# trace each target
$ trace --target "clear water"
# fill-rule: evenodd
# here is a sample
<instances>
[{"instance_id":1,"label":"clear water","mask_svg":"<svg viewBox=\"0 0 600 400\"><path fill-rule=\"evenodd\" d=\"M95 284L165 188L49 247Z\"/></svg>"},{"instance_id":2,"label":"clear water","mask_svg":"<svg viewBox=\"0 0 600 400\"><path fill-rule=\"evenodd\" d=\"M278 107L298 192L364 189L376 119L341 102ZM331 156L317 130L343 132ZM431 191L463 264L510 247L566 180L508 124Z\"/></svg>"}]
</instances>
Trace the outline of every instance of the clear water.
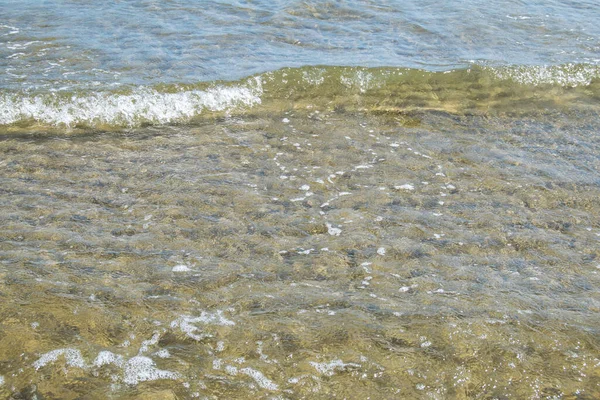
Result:
<instances>
[{"instance_id":1,"label":"clear water","mask_svg":"<svg viewBox=\"0 0 600 400\"><path fill-rule=\"evenodd\" d=\"M600 6L592 2L357 2L0 1L0 397L11 399L390 399L593 399L600 398L600 189Z\"/></svg>"},{"instance_id":2,"label":"clear water","mask_svg":"<svg viewBox=\"0 0 600 400\"><path fill-rule=\"evenodd\" d=\"M57 90L71 88L106 88L115 85L148 85L238 79L255 74L287 67L300 67L309 65L378 66L445 70L468 67L472 63L490 65L554 65L587 63L597 65L600 61L600 6L594 1L543 1L539 0L490 2L477 0L457 1L266 1L70 1L2 0L0 4L0 87L18 90Z\"/></svg>"}]
</instances>

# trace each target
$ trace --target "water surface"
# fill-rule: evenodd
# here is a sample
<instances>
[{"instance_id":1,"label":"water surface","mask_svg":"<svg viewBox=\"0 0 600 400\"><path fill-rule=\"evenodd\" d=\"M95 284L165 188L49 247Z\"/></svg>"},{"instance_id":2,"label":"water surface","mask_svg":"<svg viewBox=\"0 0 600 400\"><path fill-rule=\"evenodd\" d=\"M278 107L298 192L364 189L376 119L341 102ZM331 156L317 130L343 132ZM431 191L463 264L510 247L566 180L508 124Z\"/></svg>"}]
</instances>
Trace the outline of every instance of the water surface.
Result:
<instances>
[{"instance_id":1,"label":"water surface","mask_svg":"<svg viewBox=\"0 0 600 400\"><path fill-rule=\"evenodd\" d=\"M434 398L594 399L600 397L600 202L600 105L598 5L588 2L336 2L26 1L0 2L0 397L14 399L344 399Z\"/></svg>"}]
</instances>

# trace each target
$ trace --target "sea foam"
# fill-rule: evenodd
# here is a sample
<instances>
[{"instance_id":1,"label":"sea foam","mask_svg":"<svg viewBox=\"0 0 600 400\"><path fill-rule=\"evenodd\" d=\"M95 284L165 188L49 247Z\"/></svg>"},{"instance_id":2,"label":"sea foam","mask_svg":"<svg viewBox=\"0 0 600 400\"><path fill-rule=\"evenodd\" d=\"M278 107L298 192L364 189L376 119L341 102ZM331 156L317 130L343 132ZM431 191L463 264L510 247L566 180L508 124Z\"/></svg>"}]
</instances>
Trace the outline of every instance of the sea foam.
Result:
<instances>
[{"instance_id":1,"label":"sea foam","mask_svg":"<svg viewBox=\"0 0 600 400\"><path fill-rule=\"evenodd\" d=\"M156 368L154 361L148 357L142 356L137 356L128 360L124 369L124 382L129 385L137 385L139 382L150 381L161 379L178 379L179 375L177 373Z\"/></svg>"},{"instance_id":2,"label":"sea foam","mask_svg":"<svg viewBox=\"0 0 600 400\"><path fill-rule=\"evenodd\" d=\"M232 86L217 86L204 90L187 90L169 93L146 87L140 87L127 94L120 94L109 92L83 93L70 96L54 93L48 93L36 95L29 95L18 93L0 93L0 126L30 120L46 124L71 127L80 124L91 126L106 124L120 126L138 126L144 123L163 124L189 121L193 117L205 111L225 111L239 107L246 107L261 103L262 85L260 78L250 78L243 84Z\"/></svg>"},{"instance_id":3,"label":"sea foam","mask_svg":"<svg viewBox=\"0 0 600 400\"><path fill-rule=\"evenodd\" d=\"M61 349L56 349L42 355L38 360L33 363L34 368L37 370L49 364L56 362L61 356L64 357L66 364L69 366L81 368L86 368L86 364L79 350L70 348L65 348Z\"/></svg>"}]
</instances>

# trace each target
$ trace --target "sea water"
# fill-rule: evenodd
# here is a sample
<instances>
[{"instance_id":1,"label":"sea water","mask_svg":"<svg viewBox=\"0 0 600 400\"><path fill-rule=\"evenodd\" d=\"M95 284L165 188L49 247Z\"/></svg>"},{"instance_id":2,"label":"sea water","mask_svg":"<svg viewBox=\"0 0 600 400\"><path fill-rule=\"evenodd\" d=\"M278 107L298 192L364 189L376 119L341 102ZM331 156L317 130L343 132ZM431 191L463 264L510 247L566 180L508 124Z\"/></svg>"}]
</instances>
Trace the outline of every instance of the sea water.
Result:
<instances>
[{"instance_id":1,"label":"sea water","mask_svg":"<svg viewBox=\"0 0 600 400\"><path fill-rule=\"evenodd\" d=\"M600 5L584 1L421 2L377 1L230 1L226 2L142 1L0 1L0 397L16 399L214 399L573 398L600 398L600 101Z\"/></svg>"}]
</instances>

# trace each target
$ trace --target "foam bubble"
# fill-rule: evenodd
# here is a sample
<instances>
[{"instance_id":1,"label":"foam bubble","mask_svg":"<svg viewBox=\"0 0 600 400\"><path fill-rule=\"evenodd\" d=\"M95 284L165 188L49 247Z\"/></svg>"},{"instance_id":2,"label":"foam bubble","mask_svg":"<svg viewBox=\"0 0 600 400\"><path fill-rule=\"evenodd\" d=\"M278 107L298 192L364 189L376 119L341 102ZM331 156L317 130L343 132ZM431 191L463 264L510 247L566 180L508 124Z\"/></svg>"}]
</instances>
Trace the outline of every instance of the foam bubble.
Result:
<instances>
[{"instance_id":1,"label":"foam bubble","mask_svg":"<svg viewBox=\"0 0 600 400\"><path fill-rule=\"evenodd\" d=\"M315 362L310 362L310 365L314 367L317 371L323 375L330 376L334 375L336 370L344 371L349 368L360 368L361 366L360 364L352 363L345 363L339 359L328 362L319 363Z\"/></svg>"},{"instance_id":2,"label":"foam bubble","mask_svg":"<svg viewBox=\"0 0 600 400\"><path fill-rule=\"evenodd\" d=\"M251 368L244 368L240 370L240 372L249 376L254 379L259 386L264 389L272 391L276 391L279 390L279 386L266 377L259 371L255 370Z\"/></svg>"},{"instance_id":3,"label":"foam bubble","mask_svg":"<svg viewBox=\"0 0 600 400\"><path fill-rule=\"evenodd\" d=\"M124 382L129 385L136 385L141 382L158 380L159 379L179 379L179 374L169 371L157 369L153 360L144 356L135 356L126 362L124 372Z\"/></svg>"},{"instance_id":4,"label":"foam bubble","mask_svg":"<svg viewBox=\"0 0 600 400\"><path fill-rule=\"evenodd\" d=\"M170 358L170 352L166 349L160 349L160 350L154 353L157 357L165 359L166 358Z\"/></svg>"},{"instance_id":5,"label":"foam bubble","mask_svg":"<svg viewBox=\"0 0 600 400\"><path fill-rule=\"evenodd\" d=\"M234 366L227 365L226 367L225 365L225 372L230 375L235 376L238 374L238 368Z\"/></svg>"},{"instance_id":6,"label":"foam bubble","mask_svg":"<svg viewBox=\"0 0 600 400\"><path fill-rule=\"evenodd\" d=\"M124 363L124 359L123 356L115 354L109 351L100 351L93 363L94 366L99 367L106 365L113 364L122 367Z\"/></svg>"},{"instance_id":7,"label":"foam bubble","mask_svg":"<svg viewBox=\"0 0 600 400\"><path fill-rule=\"evenodd\" d=\"M86 368L86 364L79 350L70 348L65 348L61 349L56 349L44 354L36 361L33 364L36 370L37 370L49 364L56 362L61 356L64 357L66 364L69 366L80 368Z\"/></svg>"},{"instance_id":8,"label":"foam bubble","mask_svg":"<svg viewBox=\"0 0 600 400\"><path fill-rule=\"evenodd\" d=\"M184 265L177 265L172 268L172 272L187 272L191 270L188 266Z\"/></svg>"},{"instance_id":9,"label":"foam bubble","mask_svg":"<svg viewBox=\"0 0 600 400\"><path fill-rule=\"evenodd\" d=\"M4 377L0 375L0 385L1 387L4 383L5 379Z\"/></svg>"},{"instance_id":10,"label":"foam bubble","mask_svg":"<svg viewBox=\"0 0 600 400\"><path fill-rule=\"evenodd\" d=\"M500 79L509 79L521 84L533 85L554 84L568 87L572 87L589 85L593 79L600 77L600 66L588 64L570 64L545 66L517 66L495 67L484 67Z\"/></svg>"},{"instance_id":11,"label":"foam bubble","mask_svg":"<svg viewBox=\"0 0 600 400\"><path fill-rule=\"evenodd\" d=\"M190 90L171 93L160 92L154 89L143 87L137 88L128 94L117 94L109 92L78 94L71 96L59 96L55 94L35 95L12 94L6 93L0 95L0 125L12 124L21 121L31 120L52 125L72 126L78 124L92 125L105 124L123 126L138 126L144 123L155 123L162 124L187 121L203 111L223 111L242 106L252 106L261 103L262 85L260 78L249 79L245 85L229 86L219 86L204 90Z\"/></svg>"},{"instance_id":12,"label":"foam bubble","mask_svg":"<svg viewBox=\"0 0 600 400\"><path fill-rule=\"evenodd\" d=\"M140 354L144 353L148 351L149 346L156 345L158 342L160 338L160 334L157 332L155 332L152 337L152 338L148 340L142 341L138 354Z\"/></svg>"},{"instance_id":13,"label":"foam bubble","mask_svg":"<svg viewBox=\"0 0 600 400\"><path fill-rule=\"evenodd\" d=\"M194 325L199 323L216 325L229 326L235 325L235 322L232 321L223 316L223 312L219 310L214 313L205 312L203 311L199 317L182 316L170 324L171 328L177 328L177 327L189 337L195 340L200 341L207 337L212 335L202 333L200 334L196 333L200 329Z\"/></svg>"},{"instance_id":14,"label":"foam bubble","mask_svg":"<svg viewBox=\"0 0 600 400\"><path fill-rule=\"evenodd\" d=\"M361 70L356 70L349 74L340 76L340 82L345 86L350 88L357 89L362 93L364 93L369 90L375 87L379 86L373 74L367 71Z\"/></svg>"}]
</instances>

